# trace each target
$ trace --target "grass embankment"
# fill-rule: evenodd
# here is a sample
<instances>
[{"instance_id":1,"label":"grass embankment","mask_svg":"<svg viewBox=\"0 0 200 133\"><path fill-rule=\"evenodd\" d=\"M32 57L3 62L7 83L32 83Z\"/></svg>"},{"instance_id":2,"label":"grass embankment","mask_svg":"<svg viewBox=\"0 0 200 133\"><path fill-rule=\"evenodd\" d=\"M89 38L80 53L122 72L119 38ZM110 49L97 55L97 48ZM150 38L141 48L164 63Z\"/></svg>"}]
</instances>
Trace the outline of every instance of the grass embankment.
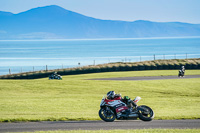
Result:
<instances>
[{"instance_id":1,"label":"grass embankment","mask_svg":"<svg viewBox=\"0 0 200 133\"><path fill-rule=\"evenodd\" d=\"M177 75L178 71L176 70L159 70L154 71L139 71L121 72L101 73L77 75L63 76L63 80L48 80L47 78L34 80L0 80L0 122L25 121L62 120L100 120L98 114L99 106L102 96L106 94L109 90L114 90L118 93L129 96L133 99L136 95L142 97L142 99L139 103L140 105L144 104L150 106L155 112L155 119L195 119L200 118L200 79L184 79L141 81L112 81L84 80L86 79L97 78L120 77L145 76L173 75ZM187 70L185 74L191 75L200 74L200 70Z\"/></svg>"},{"instance_id":2,"label":"grass embankment","mask_svg":"<svg viewBox=\"0 0 200 133\"><path fill-rule=\"evenodd\" d=\"M180 69L180 67L184 65L186 69L200 69L200 58L195 58L193 59L181 59L161 60L146 61L140 62L125 62L127 63L121 62L115 63L103 64L91 66L86 66L74 68L61 69L53 70L47 70L30 72L14 74L0 76L0 79L35 79L47 77L51 74L56 71L60 74L63 75L67 75L84 74L93 73L108 72L127 71L149 70L172 70L176 69L176 70Z\"/></svg>"},{"instance_id":3,"label":"grass embankment","mask_svg":"<svg viewBox=\"0 0 200 133\"><path fill-rule=\"evenodd\" d=\"M200 131L200 129L139 129L137 130L95 130L97 131L91 130L79 130L63 131L58 131L60 130L54 131L37 131L33 133L139 133L137 132L142 133L199 133ZM32 133L30 132L22 132L25 133Z\"/></svg>"}]
</instances>

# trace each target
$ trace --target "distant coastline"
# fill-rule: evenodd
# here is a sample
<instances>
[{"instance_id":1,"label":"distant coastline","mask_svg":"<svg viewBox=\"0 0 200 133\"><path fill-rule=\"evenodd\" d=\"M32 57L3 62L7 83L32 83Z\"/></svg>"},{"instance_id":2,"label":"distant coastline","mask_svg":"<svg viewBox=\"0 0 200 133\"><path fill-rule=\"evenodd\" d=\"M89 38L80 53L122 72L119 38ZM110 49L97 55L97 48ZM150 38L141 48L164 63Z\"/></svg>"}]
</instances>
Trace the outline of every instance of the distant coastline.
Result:
<instances>
[{"instance_id":1,"label":"distant coastline","mask_svg":"<svg viewBox=\"0 0 200 133\"><path fill-rule=\"evenodd\" d=\"M69 39L55 40L16 40L0 41L0 75L8 74L10 68L13 73L24 72L40 70L44 70L47 64L49 69L67 68L74 67L79 67L89 65L94 65L107 63L120 62L135 62L152 60L157 59L177 59L196 58L200 58L200 37L183 37L163 38L164 37L156 39L156 38L137 39L139 38L119 39L89 39L85 40L79 39L73 40Z\"/></svg>"}]
</instances>

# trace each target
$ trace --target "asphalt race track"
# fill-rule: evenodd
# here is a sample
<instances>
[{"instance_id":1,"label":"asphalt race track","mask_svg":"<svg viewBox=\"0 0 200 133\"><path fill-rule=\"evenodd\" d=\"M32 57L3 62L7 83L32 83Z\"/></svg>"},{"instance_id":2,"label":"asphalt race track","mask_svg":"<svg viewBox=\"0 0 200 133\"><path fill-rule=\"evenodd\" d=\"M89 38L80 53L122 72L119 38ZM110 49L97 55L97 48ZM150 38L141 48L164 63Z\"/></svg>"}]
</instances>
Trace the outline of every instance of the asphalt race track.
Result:
<instances>
[{"instance_id":1,"label":"asphalt race track","mask_svg":"<svg viewBox=\"0 0 200 133\"><path fill-rule=\"evenodd\" d=\"M184 129L188 128L192 129L196 128L200 128L200 119L195 119L197 120L154 120L149 122L145 122L140 120L120 121L109 122L99 121L64 121L50 122L46 121L40 122L29 122L9 123L0 123L0 132L23 132L30 131L30 132L34 131L38 131L57 130L103 130L122 129L147 129L152 128L150 129L156 128L175 129Z\"/></svg>"},{"instance_id":2,"label":"asphalt race track","mask_svg":"<svg viewBox=\"0 0 200 133\"><path fill-rule=\"evenodd\" d=\"M150 76L136 77L125 77L111 78L101 78L89 79L92 80L158 80L173 79L185 79L196 78L200 78L200 75L186 75L185 77L171 76Z\"/></svg>"}]
</instances>

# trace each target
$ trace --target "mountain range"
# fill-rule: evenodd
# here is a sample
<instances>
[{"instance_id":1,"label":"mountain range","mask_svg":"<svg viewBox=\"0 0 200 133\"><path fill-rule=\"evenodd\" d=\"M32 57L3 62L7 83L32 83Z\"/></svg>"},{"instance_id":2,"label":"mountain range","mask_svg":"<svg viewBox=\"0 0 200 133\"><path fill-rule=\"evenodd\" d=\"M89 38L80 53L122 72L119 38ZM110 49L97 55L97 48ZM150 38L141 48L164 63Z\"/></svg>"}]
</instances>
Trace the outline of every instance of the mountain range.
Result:
<instances>
[{"instance_id":1,"label":"mountain range","mask_svg":"<svg viewBox=\"0 0 200 133\"><path fill-rule=\"evenodd\" d=\"M133 38L156 37L173 37L196 36L200 36L200 24L194 24L178 22L154 22L141 20L130 22L126 21L104 20L94 18L82 15L78 13L67 10L61 7L54 5L49 6L34 8L30 10L16 14L10 12L6 12L0 11L0 40L13 39L75 39L82 39L105 38Z\"/></svg>"}]
</instances>

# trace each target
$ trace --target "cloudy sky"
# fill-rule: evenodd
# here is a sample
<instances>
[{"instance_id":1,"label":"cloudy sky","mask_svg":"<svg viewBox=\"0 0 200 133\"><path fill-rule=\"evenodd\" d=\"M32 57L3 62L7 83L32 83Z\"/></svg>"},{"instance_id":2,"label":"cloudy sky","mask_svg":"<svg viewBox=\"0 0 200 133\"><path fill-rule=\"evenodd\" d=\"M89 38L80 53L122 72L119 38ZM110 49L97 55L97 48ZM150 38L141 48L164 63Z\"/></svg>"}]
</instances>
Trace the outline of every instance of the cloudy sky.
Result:
<instances>
[{"instance_id":1,"label":"cloudy sky","mask_svg":"<svg viewBox=\"0 0 200 133\"><path fill-rule=\"evenodd\" d=\"M146 20L158 22L173 22L177 21L198 24L200 24L200 0L0 0L0 11L5 11L15 13L15 14L21 12L34 8L49 5L57 5L69 10L88 16L100 19L113 20L133 21L138 20Z\"/></svg>"}]
</instances>

